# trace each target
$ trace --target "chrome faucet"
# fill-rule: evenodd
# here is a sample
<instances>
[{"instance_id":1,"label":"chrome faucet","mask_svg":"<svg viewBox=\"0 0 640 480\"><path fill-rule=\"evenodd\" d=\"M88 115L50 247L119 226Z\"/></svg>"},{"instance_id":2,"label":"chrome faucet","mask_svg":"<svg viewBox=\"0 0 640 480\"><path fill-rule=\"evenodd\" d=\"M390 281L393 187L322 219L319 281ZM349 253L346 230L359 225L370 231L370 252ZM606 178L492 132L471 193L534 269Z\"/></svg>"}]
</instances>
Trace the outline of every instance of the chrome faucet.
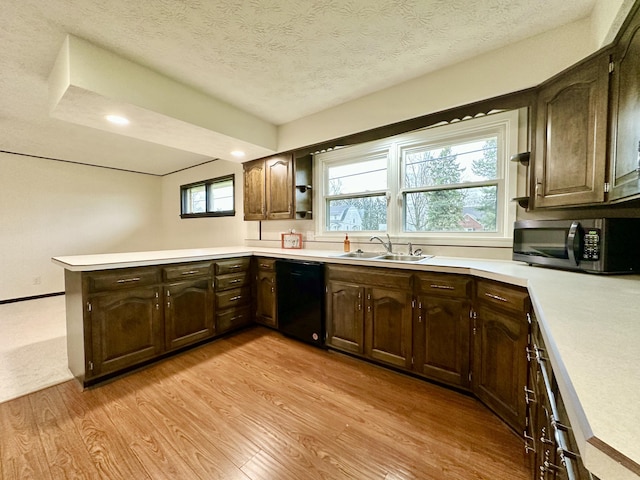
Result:
<instances>
[{"instance_id":1,"label":"chrome faucet","mask_svg":"<svg viewBox=\"0 0 640 480\"><path fill-rule=\"evenodd\" d=\"M392 243L389 234L386 234L388 241L387 243L378 236L373 236L370 238L370 242L374 240L378 240L384 247L387 253L393 253L392 250Z\"/></svg>"}]
</instances>

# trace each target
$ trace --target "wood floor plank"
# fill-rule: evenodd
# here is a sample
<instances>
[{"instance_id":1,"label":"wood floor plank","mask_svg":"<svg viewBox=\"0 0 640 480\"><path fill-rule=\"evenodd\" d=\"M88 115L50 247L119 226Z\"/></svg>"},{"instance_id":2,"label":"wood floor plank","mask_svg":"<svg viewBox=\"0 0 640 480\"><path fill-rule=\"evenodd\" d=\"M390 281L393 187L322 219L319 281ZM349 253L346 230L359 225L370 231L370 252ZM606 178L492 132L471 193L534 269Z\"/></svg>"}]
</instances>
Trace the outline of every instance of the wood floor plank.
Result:
<instances>
[{"instance_id":1,"label":"wood floor plank","mask_svg":"<svg viewBox=\"0 0 640 480\"><path fill-rule=\"evenodd\" d=\"M44 448L41 441L38 429L28 396L23 396L0 404L0 461L2 465L2 478L7 480L22 479L31 479L35 480L52 478L45 458Z\"/></svg>"},{"instance_id":2,"label":"wood floor plank","mask_svg":"<svg viewBox=\"0 0 640 480\"><path fill-rule=\"evenodd\" d=\"M103 477L111 479L138 479L142 480L151 478L142 465L132 453L122 436L121 432L117 430L101 404L96 399L96 395L92 389L79 394L80 387L73 382L66 382L57 386L57 388L67 409L94 464L101 473Z\"/></svg>"},{"instance_id":3,"label":"wood floor plank","mask_svg":"<svg viewBox=\"0 0 640 480\"><path fill-rule=\"evenodd\" d=\"M55 479L74 474L77 478L142 479L148 478L270 480L326 479L389 480L525 480L530 478L519 437L474 398L331 351L327 351L296 342L268 329L256 328L218 340L83 392L74 381L0 405L0 476L4 479Z\"/></svg>"},{"instance_id":4,"label":"wood floor plank","mask_svg":"<svg viewBox=\"0 0 640 480\"><path fill-rule=\"evenodd\" d=\"M39 431L39 435L44 447L44 453L53 479L62 478L105 479L92 462L78 431L68 413L61 396L56 388L50 388L28 395Z\"/></svg>"}]
</instances>

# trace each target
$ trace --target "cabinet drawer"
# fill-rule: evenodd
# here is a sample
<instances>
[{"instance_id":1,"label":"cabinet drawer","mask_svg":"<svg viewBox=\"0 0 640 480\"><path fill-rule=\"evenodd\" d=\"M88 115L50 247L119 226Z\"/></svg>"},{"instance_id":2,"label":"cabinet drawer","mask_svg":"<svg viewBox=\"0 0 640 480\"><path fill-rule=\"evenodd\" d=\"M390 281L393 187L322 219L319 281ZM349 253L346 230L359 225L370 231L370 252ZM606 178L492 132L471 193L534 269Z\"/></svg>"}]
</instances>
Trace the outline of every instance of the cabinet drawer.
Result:
<instances>
[{"instance_id":1,"label":"cabinet drawer","mask_svg":"<svg viewBox=\"0 0 640 480\"><path fill-rule=\"evenodd\" d=\"M224 260L219 261L215 262L215 274L220 275L245 271L249 269L250 261L251 257L242 257L240 258L236 258Z\"/></svg>"},{"instance_id":2,"label":"cabinet drawer","mask_svg":"<svg viewBox=\"0 0 640 480\"><path fill-rule=\"evenodd\" d=\"M354 284L376 287L390 288L404 290L411 290L412 286L412 277L411 273L383 268L369 267L353 267L331 266L328 269L328 279L333 280L337 280Z\"/></svg>"},{"instance_id":3,"label":"cabinet drawer","mask_svg":"<svg viewBox=\"0 0 640 480\"><path fill-rule=\"evenodd\" d=\"M477 297L478 301L487 303L500 308L520 312L525 312L529 310L529 297L528 292L524 289L519 289L502 284L484 281L478 281L477 286Z\"/></svg>"},{"instance_id":4,"label":"cabinet drawer","mask_svg":"<svg viewBox=\"0 0 640 480\"><path fill-rule=\"evenodd\" d=\"M251 311L249 305L241 308L232 308L219 313L216 316L216 332L223 333L247 325L251 323Z\"/></svg>"},{"instance_id":5,"label":"cabinet drawer","mask_svg":"<svg viewBox=\"0 0 640 480\"><path fill-rule=\"evenodd\" d=\"M221 309L243 305L248 304L251 299L251 289L248 287L244 287L217 293L216 294L216 308Z\"/></svg>"},{"instance_id":6,"label":"cabinet drawer","mask_svg":"<svg viewBox=\"0 0 640 480\"><path fill-rule=\"evenodd\" d=\"M416 277L416 287L419 293L466 298L470 296L472 283L471 279L465 276L461 275L433 274L418 274Z\"/></svg>"},{"instance_id":7,"label":"cabinet drawer","mask_svg":"<svg viewBox=\"0 0 640 480\"><path fill-rule=\"evenodd\" d=\"M188 279L194 277L198 277L210 275L212 262L192 262L194 263L183 264L175 266L163 267L163 274L165 281L180 280Z\"/></svg>"},{"instance_id":8,"label":"cabinet drawer","mask_svg":"<svg viewBox=\"0 0 640 480\"><path fill-rule=\"evenodd\" d=\"M249 285L250 279L250 275L248 271L245 271L240 273L217 276L215 278L216 291L221 291L230 289L234 288L243 287Z\"/></svg>"},{"instance_id":9,"label":"cabinet drawer","mask_svg":"<svg viewBox=\"0 0 640 480\"><path fill-rule=\"evenodd\" d=\"M102 272L95 272L87 274L87 282L88 291L92 293L97 292L152 285L160 283L159 273L159 269L153 267L148 268L133 268L110 270Z\"/></svg>"},{"instance_id":10,"label":"cabinet drawer","mask_svg":"<svg viewBox=\"0 0 640 480\"><path fill-rule=\"evenodd\" d=\"M261 258L257 258L256 262L257 266L258 269L264 271L274 271L275 269L275 264L276 260L274 259Z\"/></svg>"}]
</instances>

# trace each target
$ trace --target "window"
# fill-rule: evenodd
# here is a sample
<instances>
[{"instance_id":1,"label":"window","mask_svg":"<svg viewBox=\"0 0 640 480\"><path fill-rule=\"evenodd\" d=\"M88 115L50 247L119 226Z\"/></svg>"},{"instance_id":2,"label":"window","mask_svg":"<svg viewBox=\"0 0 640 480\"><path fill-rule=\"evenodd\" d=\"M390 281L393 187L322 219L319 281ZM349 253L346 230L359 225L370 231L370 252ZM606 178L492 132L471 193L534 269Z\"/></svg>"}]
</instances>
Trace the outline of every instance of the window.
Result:
<instances>
[{"instance_id":1,"label":"window","mask_svg":"<svg viewBox=\"0 0 640 480\"><path fill-rule=\"evenodd\" d=\"M181 186L181 218L215 217L216 216L235 216L235 174L222 177L203 181Z\"/></svg>"},{"instance_id":2,"label":"window","mask_svg":"<svg viewBox=\"0 0 640 480\"><path fill-rule=\"evenodd\" d=\"M516 165L507 159L517 151L518 112L503 112L354 146L316 154L317 174L321 176L315 183L323 189L317 197L317 233L328 236L360 230L364 235L382 231L397 237L428 239L449 244L480 244L503 243L511 238L510 226L515 218L515 205L509 200L516 195Z\"/></svg>"}]
</instances>

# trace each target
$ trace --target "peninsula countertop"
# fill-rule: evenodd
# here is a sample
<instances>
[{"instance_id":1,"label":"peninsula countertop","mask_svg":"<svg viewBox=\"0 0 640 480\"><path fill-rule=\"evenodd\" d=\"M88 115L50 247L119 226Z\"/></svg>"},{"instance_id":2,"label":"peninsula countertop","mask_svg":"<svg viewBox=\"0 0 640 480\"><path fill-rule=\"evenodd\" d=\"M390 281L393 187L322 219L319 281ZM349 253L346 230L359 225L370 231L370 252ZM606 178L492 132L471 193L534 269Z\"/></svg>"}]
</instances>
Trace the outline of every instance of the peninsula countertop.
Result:
<instances>
[{"instance_id":1,"label":"peninsula countertop","mask_svg":"<svg viewBox=\"0 0 640 480\"><path fill-rule=\"evenodd\" d=\"M338 257L340 252L303 249L298 250L246 247L220 247L211 248L54 257L53 262L71 271L89 271L205 260L254 255L334 263L428 271L471 274L476 277L500 281L528 288L537 317L580 450L585 466L602 480L640 480L640 339L640 275L604 276L532 267L520 262L437 256L418 263L403 263Z\"/></svg>"}]
</instances>

